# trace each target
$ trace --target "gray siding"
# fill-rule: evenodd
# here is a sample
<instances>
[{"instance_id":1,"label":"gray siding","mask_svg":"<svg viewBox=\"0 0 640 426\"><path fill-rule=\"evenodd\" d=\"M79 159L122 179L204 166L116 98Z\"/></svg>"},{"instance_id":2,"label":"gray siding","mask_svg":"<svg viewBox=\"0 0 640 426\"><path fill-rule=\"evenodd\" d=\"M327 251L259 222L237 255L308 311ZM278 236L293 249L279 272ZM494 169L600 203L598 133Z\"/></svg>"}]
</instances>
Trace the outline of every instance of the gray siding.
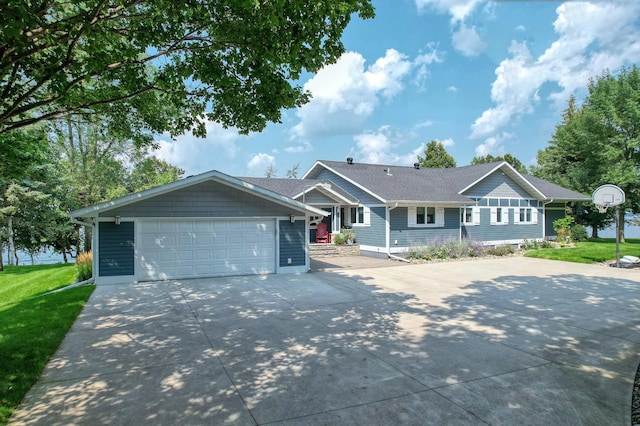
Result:
<instances>
[{"instance_id":1,"label":"gray siding","mask_svg":"<svg viewBox=\"0 0 640 426\"><path fill-rule=\"evenodd\" d=\"M279 220L280 238L279 243L280 267L296 266L305 266L305 230L306 221L297 221L293 223L287 220ZM291 263L288 263L288 259L291 259Z\"/></svg>"},{"instance_id":2,"label":"gray siding","mask_svg":"<svg viewBox=\"0 0 640 426\"><path fill-rule=\"evenodd\" d=\"M103 277L116 276L134 275L134 222L123 222L119 225L109 222L102 222L98 224L99 240L99 257L98 261L99 267L99 276Z\"/></svg>"},{"instance_id":3,"label":"gray siding","mask_svg":"<svg viewBox=\"0 0 640 426\"><path fill-rule=\"evenodd\" d=\"M304 196L305 204L317 204L332 205L337 203L333 199L329 197L324 194L317 191L311 191ZM302 202L303 196L296 199Z\"/></svg>"},{"instance_id":4,"label":"gray siding","mask_svg":"<svg viewBox=\"0 0 640 426\"><path fill-rule=\"evenodd\" d=\"M105 216L140 217L257 217L286 216L294 213L291 209L254 195L216 182L210 181L164 194L119 208L105 213Z\"/></svg>"},{"instance_id":5,"label":"gray siding","mask_svg":"<svg viewBox=\"0 0 640 426\"><path fill-rule=\"evenodd\" d=\"M469 239L482 242L504 240L517 240L521 241L525 238L529 239L542 238L542 228L543 224L542 215L542 208L538 209L538 224L514 224L514 208L508 208L509 222L507 225L491 225L490 208L480 208L480 225L470 226L462 226L462 237Z\"/></svg>"},{"instance_id":6,"label":"gray siding","mask_svg":"<svg viewBox=\"0 0 640 426\"><path fill-rule=\"evenodd\" d=\"M497 171L487 177L477 184L472 187L463 194L464 195L472 197L489 197L520 198L531 198L531 195L510 178L499 171Z\"/></svg>"},{"instance_id":7,"label":"gray siding","mask_svg":"<svg viewBox=\"0 0 640 426\"><path fill-rule=\"evenodd\" d=\"M407 207L398 207L390 211L390 223L391 227L390 234L390 243L391 247L396 246L395 241L397 240L397 247L406 247L422 245L437 239L442 240L459 240L459 217L460 213L458 208L445 208L444 213L444 227L440 227L416 228L408 226L408 211Z\"/></svg>"},{"instance_id":8,"label":"gray siding","mask_svg":"<svg viewBox=\"0 0 640 426\"><path fill-rule=\"evenodd\" d=\"M327 180L338 186L347 192L352 196L358 200L364 205L371 204L377 204L381 202L380 200L372 196L357 186L352 184L344 179L337 176L331 172L325 169L320 172L316 178L320 180Z\"/></svg>"},{"instance_id":9,"label":"gray siding","mask_svg":"<svg viewBox=\"0 0 640 426\"><path fill-rule=\"evenodd\" d=\"M386 209L383 205L382 207L374 207L370 208L370 226L353 226L352 229L355 234L355 240L357 244L364 245L368 245L378 247L386 247L386 230L385 232L386 227L385 216Z\"/></svg>"}]
</instances>

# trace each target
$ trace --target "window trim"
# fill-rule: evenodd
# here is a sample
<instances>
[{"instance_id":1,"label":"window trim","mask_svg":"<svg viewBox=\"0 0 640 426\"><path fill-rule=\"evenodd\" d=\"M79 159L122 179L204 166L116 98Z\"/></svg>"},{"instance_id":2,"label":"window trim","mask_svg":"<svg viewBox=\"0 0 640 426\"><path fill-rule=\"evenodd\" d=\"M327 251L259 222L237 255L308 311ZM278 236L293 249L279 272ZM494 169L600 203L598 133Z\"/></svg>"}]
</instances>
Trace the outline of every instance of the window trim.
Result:
<instances>
[{"instance_id":1,"label":"window trim","mask_svg":"<svg viewBox=\"0 0 640 426\"><path fill-rule=\"evenodd\" d=\"M509 212L510 208L502 206L491 207L490 214L490 225L509 225ZM500 214L502 220L498 221L498 209L500 209Z\"/></svg>"},{"instance_id":2,"label":"window trim","mask_svg":"<svg viewBox=\"0 0 640 426\"><path fill-rule=\"evenodd\" d=\"M513 207L514 219L514 223L516 224L529 225L533 225L538 224L538 208L531 206L528 207L524 206L518 207ZM530 220L526 220L527 215L527 211L530 211L531 217L530 215ZM521 220L521 211L524 211L524 215L525 221Z\"/></svg>"},{"instance_id":3,"label":"window trim","mask_svg":"<svg viewBox=\"0 0 640 426\"><path fill-rule=\"evenodd\" d=\"M347 223L351 226L357 227L370 226L370 207L363 205L353 207L349 207L349 217L348 215L349 223ZM359 210L362 209L362 222L359 222L360 217ZM354 212L355 210L355 214L356 222L353 222Z\"/></svg>"},{"instance_id":4,"label":"window trim","mask_svg":"<svg viewBox=\"0 0 640 426\"><path fill-rule=\"evenodd\" d=\"M444 215L444 207L440 207L431 205L418 205L414 206L408 206L407 211L407 226L410 228L428 228L443 227L445 226ZM417 223L417 212L418 208L424 208L424 216L425 223L429 215L429 210L430 208L434 209L434 223L426 223L423 224Z\"/></svg>"},{"instance_id":5,"label":"window trim","mask_svg":"<svg viewBox=\"0 0 640 426\"><path fill-rule=\"evenodd\" d=\"M460 221L463 226L475 226L480 225L480 206L462 206L461 209L461 214ZM471 210L471 221L469 222L466 221L466 214L467 210Z\"/></svg>"}]
</instances>

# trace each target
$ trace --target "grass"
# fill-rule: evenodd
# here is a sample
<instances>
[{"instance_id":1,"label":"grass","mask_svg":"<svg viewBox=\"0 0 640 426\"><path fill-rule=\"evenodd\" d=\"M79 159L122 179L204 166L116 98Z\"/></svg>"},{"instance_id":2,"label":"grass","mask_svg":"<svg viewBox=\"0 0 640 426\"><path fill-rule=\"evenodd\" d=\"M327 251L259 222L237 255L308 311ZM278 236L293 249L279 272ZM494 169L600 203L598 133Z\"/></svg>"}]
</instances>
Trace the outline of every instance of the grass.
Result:
<instances>
[{"instance_id":1,"label":"grass","mask_svg":"<svg viewBox=\"0 0 640 426\"><path fill-rule=\"evenodd\" d=\"M56 293L44 294L52 290L63 287L73 282L76 272L76 265L38 265L33 266L5 267L5 271L0 272L0 358L2 367L0 369L0 425L6 424L13 411L36 380L50 357L58 347L93 290L94 286L83 286Z\"/></svg>"},{"instance_id":2,"label":"grass","mask_svg":"<svg viewBox=\"0 0 640 426\"><path fill-rule=\"evenodd\" d=\"M525 253L525 257L530 257L581 263L595 263L615 260L616 254L615 239L592 239L585 242L581 242L575 243L575 248L549 248L534 250L530 250ZM620 257L627 255L640 257L640 239L626 239L625 243L620 243Z\"/></svg>"}]
</instances>

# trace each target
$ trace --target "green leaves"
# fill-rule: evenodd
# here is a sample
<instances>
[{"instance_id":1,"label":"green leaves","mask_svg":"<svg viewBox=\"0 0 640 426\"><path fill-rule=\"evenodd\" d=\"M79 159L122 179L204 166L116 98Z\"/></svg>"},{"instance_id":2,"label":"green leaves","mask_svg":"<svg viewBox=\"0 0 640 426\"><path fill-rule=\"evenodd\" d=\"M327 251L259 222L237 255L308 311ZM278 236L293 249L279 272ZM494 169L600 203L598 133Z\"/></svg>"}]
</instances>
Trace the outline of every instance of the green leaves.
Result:
<instances>
[{"instance_id":1,"label":"green leaves","mask_svg":"<svg viewBox=\"0 0 640 426\"><path fill-rule=\"evenodd\" d=\"M268 121L280 121L281 109L296 107L308 101L308 95L292 83L305 71L314 72L337 59L345 50L340 38L352 15L357 13L361 18L372 18L374 12L369 0L305 2L248 0L226 2L161 0L132 2L122 0L78 2L55 0L40 6L23 2L11 2L3 7L4 18L0 35L0 133L71 113L98 114L113 118L106 121L122 130L129 125L131 133L146 131L167 131L174 135L194 129L201 135L203 129L199 121L203 115L228 127L233 126L245 133L262 130Z\"/></svg>"},{"instance_id":2,"label":"green leaves","mask_svg":"<svg viewBox=\"0 0 640 426\"><path fill-rule=\"evenodd\" d=\"M538 153L538 165L534 172L541 177L586 194L592 193L598 186L608 183L621 187L627 195L626 208L636 212L640 210L640 71L634 66L630 69L622 68L616 77L606 71L596 78L592 79L588 87L589 93L581 107L577 107L574 98L570 98L568 107L563 116L563 122L556 127L556 131L547 148ZM577 220L590 225L597 227L602 227L611 221L611 212L606 216L594 213L593 206L585 205L580 208L587 213L583 216L578 212Z\"/></svg>"},{"instance_id":3,"label":"green leaves","mask_svg":"<svg viewBox=\"0 0 640 426\"><path fill-rule=\"evenodd\" d=\"M418 161L421 167L432 168L452 168L456 167L456 161L446 150L446 149L442 143L436 140L433 140L426 145L424 152L424 157L418 155Z\"/></svg>"}]
</instances>

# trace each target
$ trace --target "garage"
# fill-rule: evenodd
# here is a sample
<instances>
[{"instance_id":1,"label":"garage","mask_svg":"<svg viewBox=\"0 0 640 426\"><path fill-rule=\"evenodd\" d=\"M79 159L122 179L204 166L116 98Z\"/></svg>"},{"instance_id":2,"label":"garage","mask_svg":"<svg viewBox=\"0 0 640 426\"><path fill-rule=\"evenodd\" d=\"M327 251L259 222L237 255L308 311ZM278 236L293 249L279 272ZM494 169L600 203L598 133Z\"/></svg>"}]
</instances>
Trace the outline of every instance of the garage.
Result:
<instances>
[{"instance_id":1,"label":"garage","mask_svg":"<svg viewBox=\"0 0 640 426\"><path fill-rule=\"evenodd\" d=\"M125 284L140 281L147 281L245 275L280 274L293 274L306 272L310 269L307 219L310 215L325 216L326 212L249 182L215 170L71 212L75 222L92 229L93 275L97 285Z\"/></svg>"},{"instance_id":2,"label":"garage","mask_svg":"<svg viewBox=\"0 0 640 426\"><path fill-rule=\"evenodd\" d=\"M274 273L276 269L276 223L274 219L229 219L225 220L195 219L175 219L171 220L144 220L140 222L139 247L139 280L144 281L152 280Z\"/></svg>"}]
</instances>

